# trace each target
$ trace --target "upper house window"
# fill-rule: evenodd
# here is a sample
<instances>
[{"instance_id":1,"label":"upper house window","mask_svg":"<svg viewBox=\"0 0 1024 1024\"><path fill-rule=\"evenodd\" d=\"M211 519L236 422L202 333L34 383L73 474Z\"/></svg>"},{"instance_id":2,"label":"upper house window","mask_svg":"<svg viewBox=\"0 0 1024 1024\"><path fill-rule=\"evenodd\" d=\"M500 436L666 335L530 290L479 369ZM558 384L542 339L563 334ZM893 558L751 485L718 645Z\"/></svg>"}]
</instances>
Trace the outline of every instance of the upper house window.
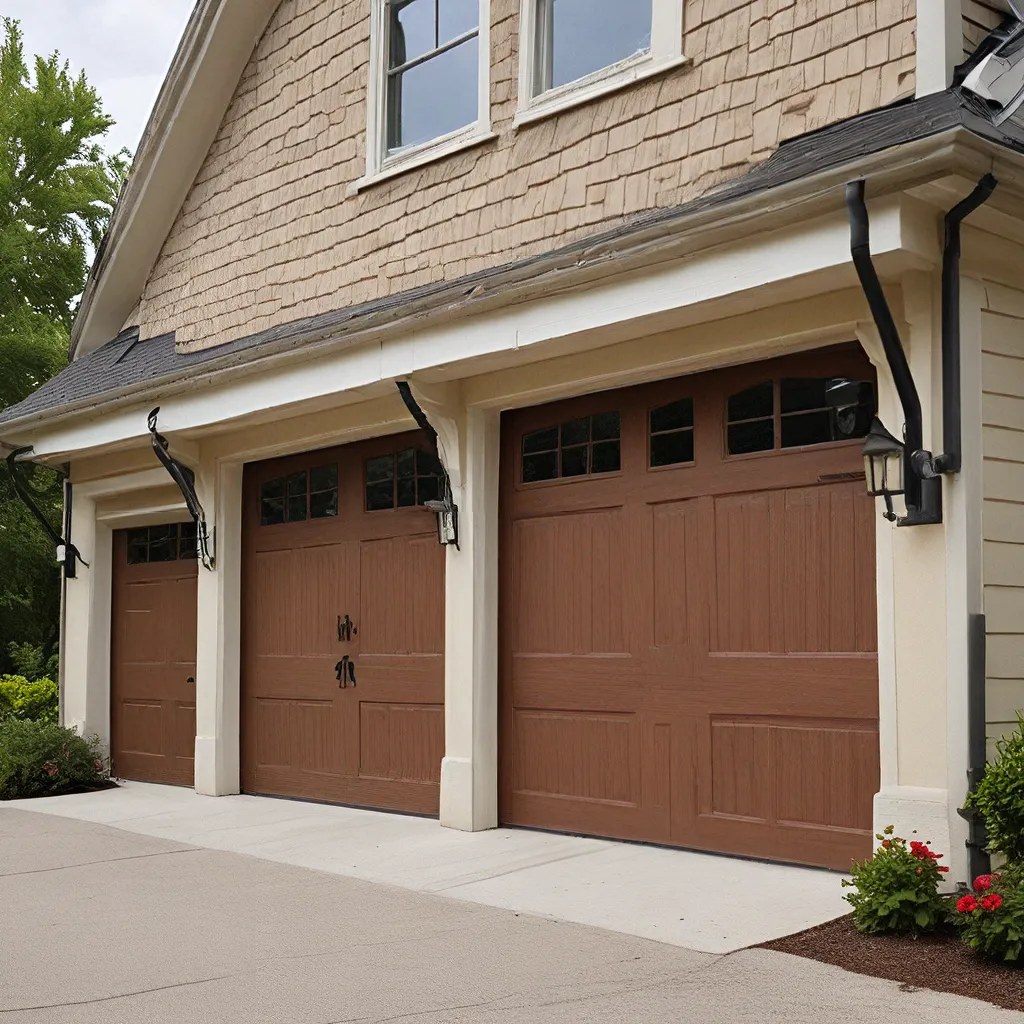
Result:
<instances>
[{"instance_id":1,"label":"upper house window","mask_svg":"<svg viewBox=\"0 0 1024 1024\"><path fill-rule=\"evenodd\" d=\"M371 43L372 59L368 123L367 174L355 188L479 141L489 136L488 0L372 0Z\"/></svg>"},{"instance_id":2,"label":"upper house window","mask_svg":"<svg viewBox=\"0 0 1024 1024\"><path fill-rule=\"evenodd\" d=\"M521 40L518 122L532 120L623 87L682 62L682 16L684 0L521 0Z\"/></svg>"}]
</instances>

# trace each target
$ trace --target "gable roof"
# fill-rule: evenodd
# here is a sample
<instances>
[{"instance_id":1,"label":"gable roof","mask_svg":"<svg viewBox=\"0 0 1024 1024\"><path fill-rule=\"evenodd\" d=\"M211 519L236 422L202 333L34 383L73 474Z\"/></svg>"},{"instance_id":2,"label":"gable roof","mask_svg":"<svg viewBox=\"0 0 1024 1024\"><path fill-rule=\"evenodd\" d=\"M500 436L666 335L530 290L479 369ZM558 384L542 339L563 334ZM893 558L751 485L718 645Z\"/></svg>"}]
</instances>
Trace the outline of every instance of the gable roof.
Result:
<instances>
[{"instance_id":1,"label":"gable roof","mask_svg":"<svg viewBox=\"0 0 1024 1024\"><path fill-rule=\"evenodd\" d=\"M93 351L119 332L135 306L180 209L210 149L242 75L280 0L198 0L173 60L140 143L128 181L122 191L88 279L71 335L71 354L73 359Z\"/></svg>"}]
</instances>

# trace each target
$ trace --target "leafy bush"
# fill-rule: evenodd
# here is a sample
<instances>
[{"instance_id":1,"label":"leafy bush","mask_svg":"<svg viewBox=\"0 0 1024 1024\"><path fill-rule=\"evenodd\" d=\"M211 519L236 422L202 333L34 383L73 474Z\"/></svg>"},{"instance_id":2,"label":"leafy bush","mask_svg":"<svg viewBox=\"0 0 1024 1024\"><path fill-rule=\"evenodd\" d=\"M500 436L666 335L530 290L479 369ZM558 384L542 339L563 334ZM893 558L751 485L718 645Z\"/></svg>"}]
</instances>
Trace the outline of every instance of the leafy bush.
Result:
<instances>
[{"instance_id":1,"label":"leafy bush","mask_svg":"<svg viewBox=\"0 0 1024 1024\"><path fill-rule=\"evenodd\" d=\"M995 762L988 765L983 777L973 793L968 796L967 805L978 810L985 820L989 850L1004 855L1009 862L1024 862L1024 720L1018 712L1018 724L1015 731L997 742L997 756Z\"/></svg>"},{"instance_id":2,"label":"leafy bush","mask_svg":"<svg viewBox=\"0 0 1024 1024\"><path fill-rule=\"evenodd\" d=\"M13 673L26 678L31 681L47 678L56 679L59 673L59 656L57 652L52 653L48 658L44 658L44 651L43 647L26 642L21 644L13 641L7 645L8 659L13 668Z\"/></svg>"},{"instance_id":3,"label":"leafy bush","mask_svg":"<svg viewBox=\"0 0 1024 1024\"><path fill-rule=\"evenodd\" d=\"M0 721L0 800L6 800L53 795L98 787L108 780L108 769L100 750L98 737L86 740L74 731L51 723L13 719Z\"/></svg>"},{"instance_id":4,"label":"leafy bush","mask_svg":"<svg viewBox=\"0 0 1024 1024\"><path fill-rule=\"evenodd\" d=\"M842 885L856 887L857 891L843 897L854 907L854 924L861 933L928 931L950 920L949 902L937 893L942 874L950 870L936 862L943 856L932 851L928 844L913 840L908 844L905 839L893 836L894 827L890 825L875 837L881 842L871 860L853 865L852 881L844 879Z\"/></svg>"},{"instance_id":5,"label":"leafy bush","mask_svg":"<svg viewBox=\"0 0 1024 1024\"><path fill-rule=\"evenodd\" d=\"M10 718L25 720L39 721L56 724L58 720L58 688L56 683L46 678L31 682L23 676L0 676L0 721Z\"/></svg>"},{"instance_id":6,"label":"leafy bush","mask_svg":"<svg viewBox=\"0 0 1024 1024\"><path fill-rule=\"evenodd\" d=\"M981 956L1015 963L1021 959L1024 946L1024 887L1017 872L1005 874L982 875L974 880L973 892L962 896L957 902L957 923L962 929L961 936L966 945Z\"/></svg>"}]
</instances>

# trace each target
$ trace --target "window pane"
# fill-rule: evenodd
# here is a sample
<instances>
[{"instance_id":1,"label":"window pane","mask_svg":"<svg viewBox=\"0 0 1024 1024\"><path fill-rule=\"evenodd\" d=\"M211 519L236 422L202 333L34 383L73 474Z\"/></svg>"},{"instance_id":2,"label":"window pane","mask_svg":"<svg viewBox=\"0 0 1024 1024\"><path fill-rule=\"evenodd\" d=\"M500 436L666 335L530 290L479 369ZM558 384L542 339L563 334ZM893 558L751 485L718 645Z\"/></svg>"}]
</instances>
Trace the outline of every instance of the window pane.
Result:
<instances>
[{"instance_id":1,"label":"window pane","mask_svg":"<svg viewBox=\"0 0 1024 1024\"><path fill-rule=\"evenodd\" d=\"M305 521L307 517L307 475L304 471L287 477L287 518L289 522Z\"/></svg>"},{"instance_id":2,"label":"window pane","mask_svg":"<svg viewBox=\"0 0 1024 1024\"><path fill-rule=\"evenodd\" d=\"M416 457L417 474L421 476L432 475L440 476L444 473L440 462L432 453L421 450L417 450Z\"/></svg>"},{"instance_id":3,"label":"window pane","mask_svg":"<svg viewBox=\"0 0 1024 1024\"><path fill-rule=\"evenodd\" d=\"M337 489L337 464L313 469L310 474L310 491L315 493Z\"/></svg>"},{"instance_id":4,"label":"window pane","mask_svg":"<svg viewBox=\"0 0 1024 1024\"><path fill-rule=\"evenodd\" d=\"M197 527L195 522L182 524L180 527L179 546L179 559L184 560L189 560L197 558L198 553L197 544Z\"/></svg>"},{"instance_id":5,"label":"window pane","mask_svg":"<svg viewBox=\"0 0 1024 1024\"><path fill-rule=\"evenodd\" d=\"M552 427L525 434L523 438L523 454L545 451L551 451L558 448L558 427Z\"/></svg>"},{"instance_id":6,"label":"window pane","mask_svg":"<svg viewBox=\"0 0 1024 1024\"><path fill-rule=\"evenodd\" d=\"M562 447L585 443L590 440L590 418L586 417L561 424L561 443Z\"/></svg>"},{"instance_id":7,"label":"window pane","mask_svg":"<svg viewBox=\"0 0 1024 1024\"><path fill-rule=\"evenodd\" d=\"M380 483L368 483L366 489L366 509L370 511L389 509L394 507L394 484L391 480Z\"/></svg>"},{"instance_id":8,"label":"window pane","mask_svg":"<svg viewBox=\"0 0 1024 1024\"><path fill-rule=\"evenodd\" d=\"M792 447L824 443L834 440L832 432L832 416L828 410L815 411L783 417L781 427L782 447Z\"/></svg>"},{"instance_id":9,"label":"window pane","mask_svg":"<svg viewBox=\"0 0 1024 1024\"><path fill-rule=\"evenodd\" d=\"M427 501L439 500L440 494L440 481L438 477L434 476L426 476L418 478L417 491L417 503L422 505Z\"/></svg>"},{"instance_id":10,"label":"window pane","mask_svg":"<svg viewBox=\"0 0 1024 1024\"><path fill-rule=\"evenodd\" d=\"M774 420L762 420L753 422L730 425L728 429L728 447L729 453L734 455L769 450L774 447Z\"/></svg>"},{"instance_id":11,"label":"window pane","mask_svg":"<svg viewBox=\"0 0 1024 1024\"><path fill-rule=\"evenodd\" d=\"M177 525L150 527L149 548L149 554L148 561L153 562L166 562L176 560L178 555L178 529Z\"/></svg>"},{"instance_id":12,"label":"window pane","mask_svg":"<svg viewBox=\"0 0 1024 1024\"><path fill-rule=\"evenodd\" d=\"M601 440L617 439L620 435L620 420L618 412L609 412L596 415L592 418L592 439L596 441Z\"/></svg>"},{"instance_id":13,"label":"window pane","mask_svg":"<svg viewBox=\"0 0 1024 1024\"><path fill-rule=\"evenodd\" d=\"M368 459L366 463L366 479L368 483L385 481L389 481L393 478L394 472L394 458L391 454L386 456Z\"/></svg>"},{"instance_id":14,"label":"window pane","mask_svg":"<svg viewBox=\"0 0 1024 1024\"><path fill-rule=\"evenodd\" d=\"M285 521L285 499L283 498L264 498L261 503L261 524L265 526L281 524Z\"/></svg>"},{"instance_id":15,"label":"window pane","mask_svg":"<svg viewBox=\"0 0 1024 1024\"><path fill-rule=\"evenodd\" d=\"M552 67L550 87L560 86L620 61L638 52L651 49L652 0L551 0Z\"/></svg>"},{"instance_id":16,"label":"window pane","mask_svg":"<svg viewBox=\"0 0 1024 1024\"><path fill-rule=\"evenodd\" d=\"M650 430L652 434L683 428L693 427L694 423L693 415L693 399L686 398L650 411Z\"/></svg>"},{"instance_id":17,"label":"window pane","mask_svg":"<svg viewBox=\"0 0 1024 1024\"><path fill-rule=\"evenodd\" d=\"M652 436L650 442L650 466L657 467L692 462L694 458L694 436L692 430L684 430L671 433Z\"/></svg>"},{"instance_id":18,"label":"window pane","mask_svg":"<svg viewBox=\"0 0 1024 1024\"><path fill-rule=\"evenodd\" d=\"M827 380L823 378L785 378L780 381L780 403L782 413L825 408L826 405L825 392Z\"/></svg>"},{"instance_id":19,"label":"window pane","mask_svg":"<svg viewBox=\"0 0 1024 1024\"><path fill-rule=\"evenodd\" d=\"M531 482L558 478L558 455L556 451L538 454L524 455L522 472L523 482Z\"/></svg>"},{"instance_id":20,"label":"window pane","mask_svg":"<svg viewBox=\"0 0 1024 1024\"><path fill-rule=\"evenodd\" d=\"M312 494L310 498L310 518L315 519L333 517L337 515L338 505L338 494L336 490Z\"/></svg>"},{"instance_id":21,"label":"window pane","mask_svg":"<svg viewBox=\"0 0 1024 1024\"><path fill-rule=\"evenodd\" d=\"M415 474L415 449L408 449L397 453L397 474L400 478L413 477Z\"/></svg>"},{"instance_id":22,"label":"window pane","mask_svg":"<svg viewBox=\"0 0 1024 1024\"><path fill-rule=\"evenodd\" d=\"M591 472L595 474L619 471L621 461L620 444L618 440L595 443L592 447L591 464Z\"/></svg>"},{"instance_id":23,"label":"window pane","mask_svg":"<svg viewBox=\"0 0 1024 1024\"><path fill-rule=\"evenodd\" d=\"M439 0L438 33L438 44L441 45L479 26L479 0Z\"/></svg>"},{"instance_id":24,"label":"window pane","mask_svg":"<svg viewBox=\"0 0 1024 1024\"><path fill-rule=\"evenodd\" d=\"M142 564L148 561L148 529L130 530L127 540L127 564Z\"/></svg>"},{"instance_id":25,"label":"window pane","mask_svg":"<svg viewBox=\"0 0 1024 1024\"><path fill-rule=\"evenodd\" d=\"M389 68L397 67L434 49L437 44L435 34L435 0L400 0L391 4L390 43Z\"/></svg>"},{"instance_id":26,"label":"window pane","mask_svg":"<svg viewBox=\"0 0 1024 1024\"><path fill-rule=\"evenodd\" d=\"M285 479L282 477L264 483L261 488L261 497L265 499L283 497L285 493Z\"/></svg>"},{"instance_id":27,"label":"window pane","mask_svg":"<svg viewBox=\"0 0 1024 1024\"><path fill-rule=\"evenodd\" d=\"M390 75L388 81L388 150L393 151L427 142L476 122L479 113L478 92L478 36L403 72Z\"/></svg>"},{"instance_id":28,"label":"window pane","mask_svg":"<svg viewBox=\"0 0 1024 1024\"><path fill-rule=\"evenodd\" d=\"M561 455L561 475L566 478L588 474L588 461L589 450L588 446L584 446L563 449Z\"/></svg>"},{"instance_id":29,"label":"window pane","mask_svg":"<svg viewBox=\"0 0 1024 1024\"><path fill-rule=\"evenodd\" d=\"M728 397L728 421L734 421L772 416L774 412L774 392L773 383L768 381Z\"/></svg>"},{"instance_id":30,"label":"window pane","mask_svg":"<svg viewBox=\"0 0 1024 1024\"><path fill-rule=\"evenodd\" d=\"M411 507L416 505L416 481L414 477L408 478L400 478L397 483L397 503L398 507Z\"/></svg>"}]
</instances>

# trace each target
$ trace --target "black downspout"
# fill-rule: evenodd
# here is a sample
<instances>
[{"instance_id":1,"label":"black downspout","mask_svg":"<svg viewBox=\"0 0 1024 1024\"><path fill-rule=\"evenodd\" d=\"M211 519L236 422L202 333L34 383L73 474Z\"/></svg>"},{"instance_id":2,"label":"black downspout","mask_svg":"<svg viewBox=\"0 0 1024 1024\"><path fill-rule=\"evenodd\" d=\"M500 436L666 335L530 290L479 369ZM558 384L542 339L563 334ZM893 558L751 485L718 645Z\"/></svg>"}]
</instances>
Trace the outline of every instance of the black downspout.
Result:
<instances>
[{"instance_id":1,"label":"black downspout","mask_svg":"<svg viewBox=\"0 0 1024 1024\"><path fill-rule=\"evenodd\" d=\"M923 481L912 464L913 455L923 449L922 409L919 395L891 312L871 257L868 213L864 199L865 181L861 179L847 184L846 197L851 229L851 255L878 331L904 413L904 440L905 444L904 471L905 498L908 514L903 522L907 525L941 521L941 483L937 480ZM932 493L923 495L925 487Z\"/></svg>"},{"instance_id":2,"label":"black downspout","mask_svg":"<svg viewBox=\"0 0 1024 1024\"><path fill-rule=\"evenodd\" d=\"M945 217L945 229L942 276L942 367L943 389L943 453L934 460L935 470L944 473L959 473L962 466L961 405L960 300L961 225L964 219L987 201L998 184L993 175L987 173L979 182L972 193L950 210Z\"/></svg>"},{"instance_id":3,"label":"black downspout","mask_svg":"<svg viewBox=\"0 0 1024 1024\"><path fill-rule=\"evenodd\" d=\"M987 640L986 619L983 614L971 614L968 618L968 791L973 792L985 773L987 758L986 714L986 646ZM984 818L974 807L958 810L959 814L968 822L969 832L967 843L971 879L990 872L991 864L986 848L987 840Z\"/></svg>"}]
</instances>

